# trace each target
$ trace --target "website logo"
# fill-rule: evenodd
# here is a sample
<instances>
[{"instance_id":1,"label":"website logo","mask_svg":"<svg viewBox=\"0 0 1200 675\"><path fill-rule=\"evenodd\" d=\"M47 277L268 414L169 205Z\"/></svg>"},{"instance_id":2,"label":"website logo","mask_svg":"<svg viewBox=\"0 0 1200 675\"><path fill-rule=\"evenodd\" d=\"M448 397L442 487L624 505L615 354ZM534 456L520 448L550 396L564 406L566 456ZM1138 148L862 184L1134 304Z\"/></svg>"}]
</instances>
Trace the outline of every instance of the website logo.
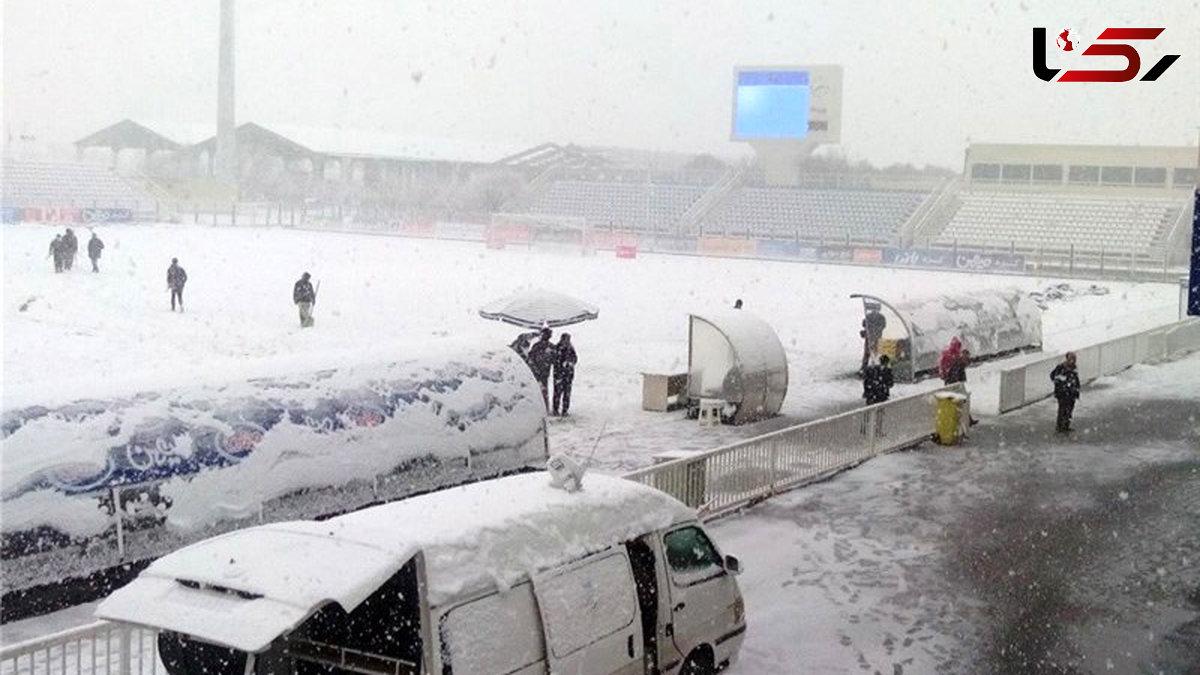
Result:
<instances>
[{"instance_id":1,"label":"website logo","mask_svg":"<svg viewBox=\"0 0 1200 675\"><path fill-rule=\"evenodd\" d=\"M1141 71L1141 56L1134 46L1123 41L1150 41L1157 38L1166 28L1124 28L1110 27L1101 32L1094 43L1079 52L1081 56L1120 56L1126 60L1126 67L1121 70L1067 70L1058 76L1061 69L1047 67L1047 31L1045 27L1034 27L1033 32L1033 72L1039 78L1047 82L1127 82L1136 78ZM1171 54L1161 57L1139 80L1144 82L1155 81L1179 58L1179 54ZM1055 43L1057 48L1064 52L1076 52L1082 44L1072 30L1068 28L1056 33Z\"/></svg>"}]
</instances>

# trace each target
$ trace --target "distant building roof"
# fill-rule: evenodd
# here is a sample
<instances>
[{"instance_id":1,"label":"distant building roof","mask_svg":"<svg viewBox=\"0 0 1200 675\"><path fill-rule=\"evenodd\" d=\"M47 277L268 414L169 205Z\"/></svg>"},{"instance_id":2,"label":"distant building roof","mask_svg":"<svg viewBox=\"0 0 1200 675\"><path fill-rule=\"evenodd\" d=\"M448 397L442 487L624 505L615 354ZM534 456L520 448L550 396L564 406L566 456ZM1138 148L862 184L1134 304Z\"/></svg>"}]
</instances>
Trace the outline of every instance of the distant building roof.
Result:
<instances>
[{"instance_id":1,"label":"distant building roof","mask_svg":"<svg viewBox=\"0 0 1200 675\"><path fill-rule=\"evenodd\" d=\"M144 125L129 119L125 119L119 122L87 136L75 142L76 147L140 148L151 152L162 150L175 150L181 147L180 143L151 129Z\"/></svg>"}]
</instances>

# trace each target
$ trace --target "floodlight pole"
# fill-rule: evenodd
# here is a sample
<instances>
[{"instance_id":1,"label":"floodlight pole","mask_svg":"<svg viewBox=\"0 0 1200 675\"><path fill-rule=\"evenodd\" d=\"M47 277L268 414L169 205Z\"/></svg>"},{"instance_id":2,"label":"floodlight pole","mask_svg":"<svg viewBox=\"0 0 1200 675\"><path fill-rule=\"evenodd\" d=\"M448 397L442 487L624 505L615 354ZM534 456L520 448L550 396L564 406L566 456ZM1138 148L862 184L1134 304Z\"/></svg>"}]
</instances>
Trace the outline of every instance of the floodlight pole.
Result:
<instances>
[{"instance_id":1,"label":"floodlight pole","mask_svg":"<svg viewBox=\"0 0 1200 675\"><path fill-rule=\"evenodd\" d=\"M232 186L236 199L238 179L238 162L236 146L235 91L235 59L234 48L235 36L234 15L235 5L234 0L220 0L220 15L218 71L217 131L214 162L216 178Z\"/></svg>"}]
</instances>

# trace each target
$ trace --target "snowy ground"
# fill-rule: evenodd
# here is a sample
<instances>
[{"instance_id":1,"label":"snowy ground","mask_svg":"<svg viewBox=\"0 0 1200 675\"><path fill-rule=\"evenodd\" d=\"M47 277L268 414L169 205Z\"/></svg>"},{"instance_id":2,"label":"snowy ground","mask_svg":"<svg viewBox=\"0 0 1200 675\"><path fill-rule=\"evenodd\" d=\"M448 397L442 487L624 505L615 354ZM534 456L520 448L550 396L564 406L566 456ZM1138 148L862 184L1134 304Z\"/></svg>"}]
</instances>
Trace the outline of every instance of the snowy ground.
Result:
<instances>
[{"instance_id":1,"label":"snowy ground","mask_svg":"<svg viewBox=\"0 0 1200 675\"><path fill-rule=\"evenodd\" d=\"M798 490L714 525L714 534L724 551L741 557L745 571L740 580L747 602L748 636L735 675L795 672L814 674L1041 673L1195 673L1200 666L1200 412L1200 358L1199 354L1179 363L1139 367L1086 388L1077 411L1076 432L1067 440L1052 434L1054 407L1050 401L980 424L969 443L956 450L925 446L921 450L877 458L826 483Z\"/></svg>"},{"instance_id":2,"label":"snowy ground","mask_svg":"<svg viewBox=\"0 0 1200 675\"><path fill-rule=\"evenodd\" d=\"M651 255L623 261L606 254L585 258L525 250L490 251L478 244L279 229L179 226L109 226L97 230L107 244L98 275L81 259L71 273L55 275L44 253L56 227L25 225L3 228L3 408L108 396L195 382L221 382L248 377L399 358L479 344L507 344L515 334L511 326L480 320L475 311L484 302L524 287L546 286L585 298L601 307L601 320L571 328L580 357L572 419L552 421L552 446L594 459L600 469L624 470L647 464L656 451L685 448L703 449L860 404L859 383L843 376L858 367L860 304L848 294L861 291L899 300L996 287L1043 288L1055 280L841 266ZM782 416L753 426L704 431L678 414L641 412L641 372L672 372L686 369L686 312L729 306L738 297L776 328L789 355L791 385ZM1177 290L1171 285L1106 283L1112 293L1056 303L1043 316L1047 350L1073 347L1172 321L1176 317ZM300 331L290 293L295 279L306 269L321 283L316 329ZM189 272L186 314L170 313L164 271L174 255Z\"/></svg>"}]
</instances>

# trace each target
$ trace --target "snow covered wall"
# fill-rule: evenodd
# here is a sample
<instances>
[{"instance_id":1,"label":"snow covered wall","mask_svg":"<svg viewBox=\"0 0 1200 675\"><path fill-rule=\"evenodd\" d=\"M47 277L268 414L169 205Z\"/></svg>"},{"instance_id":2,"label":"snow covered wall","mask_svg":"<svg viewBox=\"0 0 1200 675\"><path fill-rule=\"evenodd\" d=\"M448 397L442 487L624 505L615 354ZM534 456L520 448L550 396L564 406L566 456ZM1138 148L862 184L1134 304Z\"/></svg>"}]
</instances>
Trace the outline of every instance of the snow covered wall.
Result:
<instances>
[{"instance_id":1,"label":"snow covered wall","mask_svg":"<svg viewBox=\"0 0 1200 675\"><path fill-rule=\"evenodd\" d=\"M36 552L18 543L36 542L35 549L45 549L48 538L62 544L109 532L115 527L110 492L115 492L126 517L136 517L191 539L221 521L262 517L273 502L290 501L287 517L311 517L349 510L367 503L530 467L543 468L546 457L545 410L538 387L526 365L509 349L443 359L405 361L243 381L226 385L140 393L129 398L79 401L53 409L37 406L5 411L0 419L3 437L1 490L5 559ZM360 489L329 496L329 488L358 484ZM305 507L304 493L323 493Z\"/></svg>"}]
</instances>

